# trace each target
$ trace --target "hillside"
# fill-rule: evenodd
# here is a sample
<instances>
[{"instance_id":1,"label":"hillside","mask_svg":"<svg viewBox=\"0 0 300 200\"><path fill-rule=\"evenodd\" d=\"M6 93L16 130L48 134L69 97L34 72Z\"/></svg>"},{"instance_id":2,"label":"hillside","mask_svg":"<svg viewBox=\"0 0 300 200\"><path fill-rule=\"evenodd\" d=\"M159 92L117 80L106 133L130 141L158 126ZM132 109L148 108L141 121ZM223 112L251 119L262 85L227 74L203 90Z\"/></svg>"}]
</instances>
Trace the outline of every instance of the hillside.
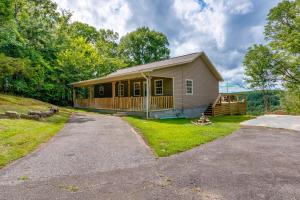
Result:
<instances>
[{"instance_id":1,"label":"hillside","mask_svg":"<svg viewBox=\"0 0 300 200\"><path fill-rule=\"evenodd\" d=\"M242 94L246 96L247 104L247 114L254 115L260 115L264 113L264 103L263 96L261 91L248 91L244 92L239 92L235 94ZM280 90L270 90L268 92L270 100L271 110L272 111L279 109L280 109Z\"/></svg>"},{"instance_id":2,"label":"hillside","mask_svg":"<svg viewBox=\"0 0 300 200\"><path fill-rule=\"evenodd\" d=\"M20 119L15 120L13 119L0 119L0 168L13 161L19 158L24 156L29 153L35 149L42 143L46 142L60 130L64 125L67 120L68 120L72 110L64 108L60 108L60 112L51 117L39 121ZM26 98L9 95L0 94L0 113L7 111L16 111L20 113L25 113L31 110L40 111L44 110L48 110L51 104L28 98Z\"/></svg>"},{"instance_id":3,"label":"hillside","mask_svg":"<svg viewBox=\"0 0 300 200\"><path fill-rule=\"evenodd\" d=\"M29 98L14 96L10 95L0 94L0 113L2 113L6 111L16 111L22 113L27 113L28 111L35 110L39 110L41 111L48 110L51 105L52 104L47 103L37 100Z\"/></svg>"}]
</instances>

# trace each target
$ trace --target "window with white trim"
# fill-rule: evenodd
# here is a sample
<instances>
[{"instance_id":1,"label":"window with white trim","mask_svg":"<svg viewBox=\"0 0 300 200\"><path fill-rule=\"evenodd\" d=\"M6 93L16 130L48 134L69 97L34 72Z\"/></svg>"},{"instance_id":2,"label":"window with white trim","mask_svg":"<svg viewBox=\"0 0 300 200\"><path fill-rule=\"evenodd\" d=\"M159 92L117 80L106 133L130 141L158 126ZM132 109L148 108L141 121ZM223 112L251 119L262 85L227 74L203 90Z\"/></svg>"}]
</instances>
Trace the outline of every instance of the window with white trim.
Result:
<instances>
[{"instance_id":1,"label":"window with white trim","mask_svg":"<svg viewBox=\"0 0 300 200\"><path fill-rule=\"evenodd\" d=\"M186 94L189 95L193 95L193 80L187 79L186 82Z\"/></svg>"},{"instance_id":2,"label":"window with white trim","mask_svg":"<svg viewBox=\"0 0 300 200\"><path fill-rule=\"evenodd\" d=\"M123 83L119 83L118 86L118 96L120 97L124 96L124 84Z\"/></svg>"},{"instance_id":3,"label":"window with white trim","mask_svg":"<svg viewBox=\"0 0 300 200\"><path fill-rule=\"evenodd\" d=\"M141 94L141 86L140 82L134 82L134 96L140 96Z\"/></svg>"},{"instance_id":4,"label":"window with white trim","mask_svg":"<svg viewBox=\"0 0 300 200\"><path fill-rule=\"evenodd\" d=\"M161 79L157 80L155 80L155 95L163 95L163 80Z\"/></svg>"},{"instance_id":5,"label":"window with white trim","mask_svg":"<svg viewBox=\"0 0 300 200\"><path fill-rule=\"evenodd\" d=\"M104 87L105 86L101 85L99 87L99 95L104 95Z\"/></svg>"}]
</instances>

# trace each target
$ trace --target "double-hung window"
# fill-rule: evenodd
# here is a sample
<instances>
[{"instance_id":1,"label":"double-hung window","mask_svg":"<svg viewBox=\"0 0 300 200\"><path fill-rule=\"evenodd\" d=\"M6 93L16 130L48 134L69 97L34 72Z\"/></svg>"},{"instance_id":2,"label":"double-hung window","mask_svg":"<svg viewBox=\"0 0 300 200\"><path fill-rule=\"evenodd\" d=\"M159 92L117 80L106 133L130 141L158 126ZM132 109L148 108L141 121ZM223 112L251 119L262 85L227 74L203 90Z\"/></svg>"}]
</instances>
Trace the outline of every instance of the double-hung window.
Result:
<instances>
[{"instance_id":1,"label":"double-hung window","mask_svg":"<svg viewBox=\"0 0 300 200\"><path fill-rule=\"evenodd\" d=\"M186 82L186 94L189 95L193 95L193 80L187 79Z\"/></svg>"},{"instance_id":2,"label":"double-hung window","mask_svg":"<svg viewBox=\"0 0 300 200\"><path fill-rule=\"evenodd\" d=\"M123 83L119 83L118 86L118 96L120 97L124 96L124 84Z\"/></svg>"},{"instance_id":3,"label":"double-hung window","mask_svg":"<svg viewBox=\"0 0 300 200\"><path fill-rule=\"evenodd\" d=\"M140 82L134 82L134 96L140 96L141 94L141 86Z\"/></svg>"},{"instance_id":4,"label":"double-hung window","mask_svg":"<svg viewBox=\"0 0 300 200\"><path fill-rule=\"evenodd\" d=\"M161 79L153 81L155 82L155 95L163 95L163 80Z\"/></svg>"}]
</instances>

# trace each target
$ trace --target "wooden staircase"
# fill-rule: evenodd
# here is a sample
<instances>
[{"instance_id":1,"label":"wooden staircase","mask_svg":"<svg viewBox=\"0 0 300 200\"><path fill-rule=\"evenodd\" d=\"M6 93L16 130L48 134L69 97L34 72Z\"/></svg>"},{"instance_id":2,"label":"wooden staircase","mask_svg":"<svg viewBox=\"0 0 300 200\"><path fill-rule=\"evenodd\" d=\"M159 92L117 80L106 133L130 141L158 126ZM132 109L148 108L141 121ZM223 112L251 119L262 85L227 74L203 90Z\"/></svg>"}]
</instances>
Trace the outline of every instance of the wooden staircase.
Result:
<instances>
[{"instance_id":1,"label":"wooden staircase","mask_svg":"<svg viewBox=\"0 0 300 200\"><path fill-rule=\"evenodd\" d=\"M212 104L209 104L209 105L205 111L204 114L206 116L213 116L213 111Z\"/></svg>"}]
</instances>

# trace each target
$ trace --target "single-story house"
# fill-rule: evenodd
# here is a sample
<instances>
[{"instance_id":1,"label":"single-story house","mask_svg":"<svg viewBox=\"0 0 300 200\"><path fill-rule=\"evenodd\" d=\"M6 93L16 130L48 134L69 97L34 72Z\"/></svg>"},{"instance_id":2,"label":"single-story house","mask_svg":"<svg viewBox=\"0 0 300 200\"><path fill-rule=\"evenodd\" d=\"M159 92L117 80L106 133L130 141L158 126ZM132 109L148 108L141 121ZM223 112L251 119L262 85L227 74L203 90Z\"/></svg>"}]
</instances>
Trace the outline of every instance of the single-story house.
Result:
<instances>
[{"instance_id":1,"label":"single-story house","mask_svg":"<svg viewBox=\"0 0 300 200\"><path fill-rule=\"evenodd\" d=\"M219 83L223 78L203 51L160 61L142 65L121 69L104 77L72 83L73 88L73 93L74 107L90 108L113 112L123 112L146 116L151 118L172 117L198 117L206 110L208 106L213 104L219 96ZM86 88L86 96L79 92L82 88Z\"/></svg>"}]
</instances>

